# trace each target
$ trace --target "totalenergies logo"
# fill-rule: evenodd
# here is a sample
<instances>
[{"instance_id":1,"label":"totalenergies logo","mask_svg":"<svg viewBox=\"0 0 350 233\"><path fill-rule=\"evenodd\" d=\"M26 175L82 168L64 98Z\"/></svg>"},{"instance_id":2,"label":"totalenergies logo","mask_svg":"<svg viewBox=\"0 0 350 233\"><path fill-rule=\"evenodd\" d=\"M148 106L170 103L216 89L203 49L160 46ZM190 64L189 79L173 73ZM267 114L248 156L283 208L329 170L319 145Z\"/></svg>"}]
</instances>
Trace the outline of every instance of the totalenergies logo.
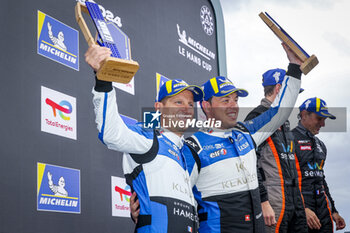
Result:
<instances>
[{"instance_id":1,"label":"totalenergies logo","mask_svg":"<svg viewBox=\"0 0 350 233\"><path fill-rule=\"evenodd\" d=\"M70 114L72 111L72 106L68 101L64 100L63 100L58 104L50 99L48 98L46 98L45 103L52 107L53 111L53 114L56 118L56 111L57 109L60 116L63 120L69 121L70 119L70 117L64 115L63 113Z\"/></svg>"},{"instance_id":2,"label":"totalenergies logo","mask_svg":"<svg viewBox=\"0 0 350 233\"><path fill-rule=\"evenodd\" d=\"M316 162L312 165L309 161L308 163L308 167L312 170L322 170L324 164L324 160L322 160L320 165Z\"/></svg>"},{"instance_id":3,"label":"totalenergies logo","mask_svg":"<svg viewBox=\"0 0 350 233\"><path fill-rule=\"evenodd\" d=\"M127 191L131 189L130 188L129 186L126 186L124 189L117 186L115 186L115 191L119 193L120 194L120 198L122 202L123 201L124 197L127 202L131 202L130 201L131 192L129 191ZM126 190L127 188L128 190Z\"/></svg>"}]
</instances>

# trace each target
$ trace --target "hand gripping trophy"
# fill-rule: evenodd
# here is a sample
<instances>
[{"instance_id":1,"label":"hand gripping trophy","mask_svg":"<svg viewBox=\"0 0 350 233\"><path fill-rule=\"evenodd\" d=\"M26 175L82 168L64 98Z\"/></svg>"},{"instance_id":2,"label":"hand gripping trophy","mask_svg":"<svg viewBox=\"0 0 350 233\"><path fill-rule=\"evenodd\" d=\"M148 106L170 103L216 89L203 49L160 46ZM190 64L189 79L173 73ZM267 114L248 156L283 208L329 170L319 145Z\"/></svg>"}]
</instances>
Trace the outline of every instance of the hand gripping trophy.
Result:
<instances>
[{"instance_id":1,"label":"hand gripping trophy","mask_svg":"<svg viewBox=\"0 0 350 233\"><path fill-rule=\"evenodd\" d=\"M102 46L109 47L113 55L105 60L96 74L97 78L101 80L122 83L129 83L139 68L139 64L135 61L131 60L130 49L130 41L126 35L115 25L111 26L117 30L111 31L110 29L110 25L103 17L98 5L92 2L86 1L85 4L78 2L75 8L75 15L78 23L89 46L95 44L96 42L92 36L82 15L81 11L90 14L98 33L98 38L97 43ZM127 43L121 43L117 44L116 41L124 41ZM126 48L122 47L126 44Z\"/></svg>"}]
</instances>

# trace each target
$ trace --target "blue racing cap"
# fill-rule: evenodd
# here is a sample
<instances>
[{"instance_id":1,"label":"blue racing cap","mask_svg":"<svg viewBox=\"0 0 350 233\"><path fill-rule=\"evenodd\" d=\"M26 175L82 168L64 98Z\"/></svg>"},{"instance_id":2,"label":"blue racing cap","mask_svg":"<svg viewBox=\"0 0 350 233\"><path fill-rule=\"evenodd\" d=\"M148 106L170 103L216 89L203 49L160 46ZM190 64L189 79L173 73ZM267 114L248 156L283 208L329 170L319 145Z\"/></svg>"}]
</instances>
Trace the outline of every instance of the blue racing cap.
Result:
<instances>
[{"instance_id":1,"label":"blue racing cap","mask_svg":"<svg viewBox=\"0 0 350 233\"><path fill-rule=\"evenodd\" d=\"M214 77L209 80L205 83L204 83L202 87L204 92L204 99L205 101L209 100L212 96L221 97L226 96L236 92L238 96L242 97L246 97L249 93L244 89L236 88L230 80L222 76L217 76L219 77Z\"/></svg>"},{"instance_id":2,"label":"blue racing cap","mask_svg":"<svg viewBox=\"0 0 350 233\"><path fill-rule=\"evenodd\" d=\"M328 108L325 101L319 98L315 97L305 100L303 103L299 108L300 112L304 110L311 112L313 112L322 117L327 117L331 119L336 119L336 117L328 112Z\"/></svg>"},{"instance_id":3,"label":"blue racing cap","mask_svg":"<svg viewBox=\"0 0 350 233\"><path fill-rule=\"evenodd\" d=\"M278 84L281 84L283 81L284 77L286 73L286 71L282 69L276 68L278 69L272 69L267 71L262 75L263 77L263 81L262 85L265 87L266 86L270 86Z\"/></svg>"},{"instance_id":4,"label":"blue racing cap","mask_svg":"<svg viewBox=\"0 0 350 233\"><path fill-rule=\"evenodd\" d=\"M286 73L286 71L282 69L276 68L277 69L272 69L267 71L262 75L263 77L262 84L264 87L267 86L273 86L277 84L282 84L283 81ZM305 90L302 88L300 88L299 93L301 93Z\"/></svg>"},{"instance_id":5,"label":"blue racing cap","mask_svg":"<svg viewBox=\"0 0 350 233\"><path fill-rule=\"evenodd\" d=\"M204 95L203 91L200 87L193 85L191 85L187 84L184 80L178 79L174 79L176 80L169 80L164 83L160 88L155 101L159 102L163 99L168 96L172 96L176 95L185 90L190 90L193 94L194 100L195 102L200 101L202 100Z\"/></svg>"}]
</instances>

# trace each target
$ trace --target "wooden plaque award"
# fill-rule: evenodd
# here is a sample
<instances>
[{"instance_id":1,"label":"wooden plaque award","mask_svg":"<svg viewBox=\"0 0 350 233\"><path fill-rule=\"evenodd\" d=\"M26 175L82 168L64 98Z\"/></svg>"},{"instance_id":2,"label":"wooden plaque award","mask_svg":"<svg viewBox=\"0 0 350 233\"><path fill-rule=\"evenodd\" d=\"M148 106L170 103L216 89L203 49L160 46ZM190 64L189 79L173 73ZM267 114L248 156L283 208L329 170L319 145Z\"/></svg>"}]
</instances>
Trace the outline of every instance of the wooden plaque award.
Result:
<instances>
[{"instance_id":1,"label":"wooden plaque award","mask_svg":"<svg viewBox=\"0 0 350 233\"><path fill-rule=\"evenodd\" d=\"M139 68L139 64L135 61L131 60L130 49L130 41L126 34L121 31L115 24L111 32L109 23L104 19L98 5L94 3L86 1L84 4L78 2L75 8L76 21L77 21L89 46L96 44L96 42L92 36L82 15L82 11L90 15L97 30L99 39L97 43L101 45L110 48L112 52L111 57L104 60L96 74L98 79L101 80L122 83L129 83ZM125 43L119 43L117 47L116 41L122 41ZM122 50L118 50L118 48L122 48Z\"/></svg>"},{"instance_id":2,"label":"wooden plaque award","mask_svg":"<svg viewBox=\"0 0 350 233\"><path fill-rule=\"evenodd\" d=\"M319 63L317 57L314 55L310 56L297 44L293 39L266 11L265 14L262 11L259 15L260 17L282 42L286 43L289 47L297 56L303 63L300 67L301 71L306 75L307 74Z\"/></svg>"}]
</instances>

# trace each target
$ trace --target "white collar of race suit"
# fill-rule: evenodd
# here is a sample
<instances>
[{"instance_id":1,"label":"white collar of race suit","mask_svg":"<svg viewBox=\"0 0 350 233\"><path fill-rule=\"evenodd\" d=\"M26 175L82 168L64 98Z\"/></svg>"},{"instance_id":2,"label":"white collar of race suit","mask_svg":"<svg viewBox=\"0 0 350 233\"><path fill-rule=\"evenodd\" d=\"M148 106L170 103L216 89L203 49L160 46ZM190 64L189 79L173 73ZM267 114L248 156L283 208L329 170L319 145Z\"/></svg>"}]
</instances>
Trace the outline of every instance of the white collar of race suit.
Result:
<instances>
[{"instance_id":1,"label":"white collar of race suit","mask_svg":"<svg viewBox=\"0 0 350 233\"><path fill-rule=\"evenodd\" d=\"M204 129L200 129L200 131L206 133L206 134L214 136L223 138L227 138L231 136L232 136L232 132L233 128L226 129L210 128L202 128Z\"/></svg>"},{"instance_id":2,"label":"white collar of race suit","mask_svg":"<svg viewBox=\"0 0 350 233\"><path fill-rule=\"evenodd\" d=\"M172 142L179 148L182 148L184 140L184 136L182 135L181 137L172 132L167 129L161 129L160 131L161 135L166 137L167 138Z\"/></svg>"}]
</instances>

